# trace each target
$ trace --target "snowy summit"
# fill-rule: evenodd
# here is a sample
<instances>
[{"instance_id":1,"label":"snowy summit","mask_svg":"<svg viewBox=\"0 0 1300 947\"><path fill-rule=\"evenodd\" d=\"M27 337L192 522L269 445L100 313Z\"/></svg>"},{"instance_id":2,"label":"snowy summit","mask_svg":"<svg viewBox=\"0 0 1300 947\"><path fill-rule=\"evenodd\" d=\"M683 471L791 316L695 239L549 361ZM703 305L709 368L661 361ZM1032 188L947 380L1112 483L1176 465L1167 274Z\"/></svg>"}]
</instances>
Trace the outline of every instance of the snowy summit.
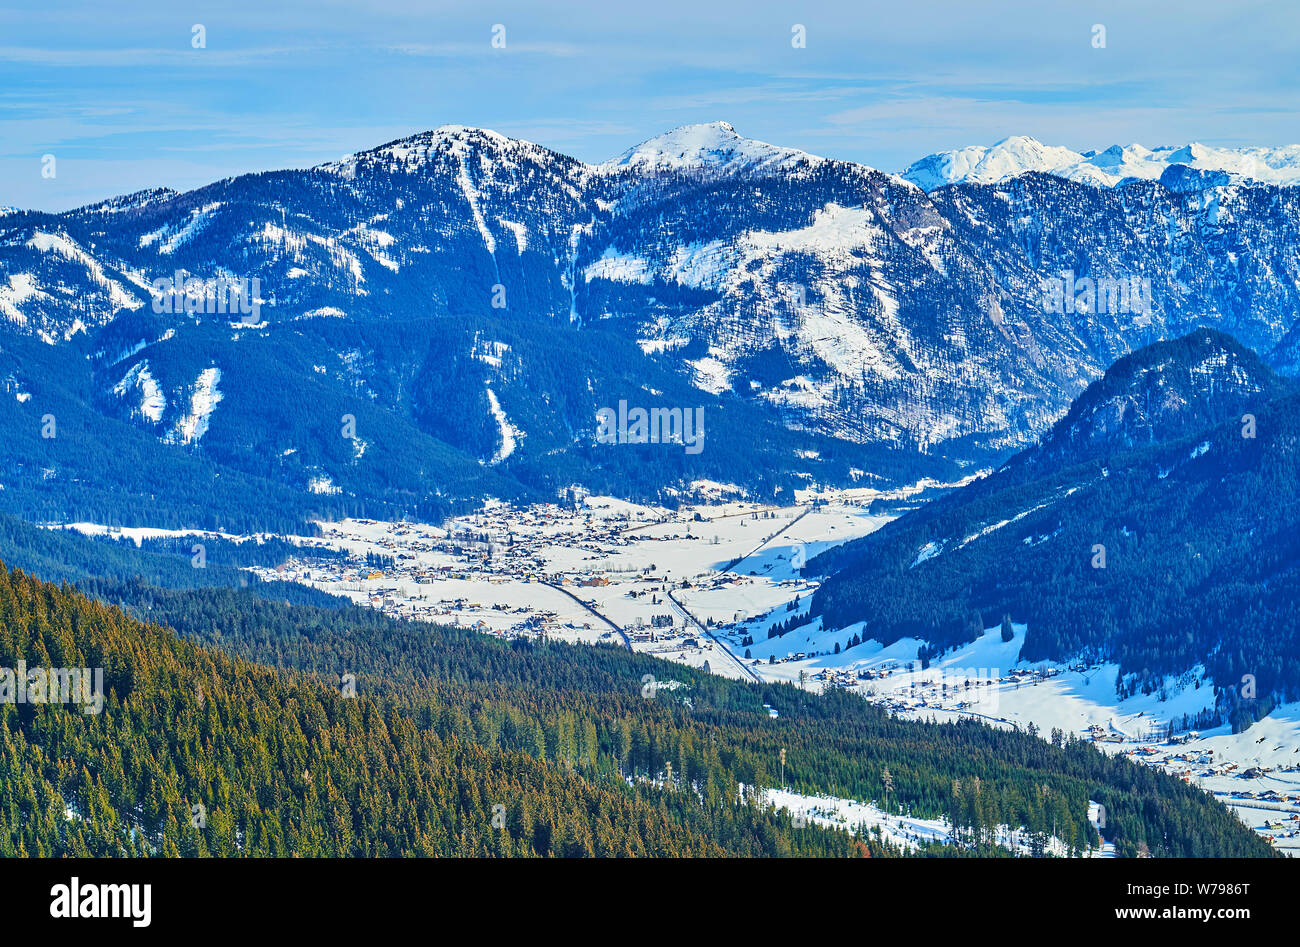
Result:
<instances>
[{"instance_id":1,"label":"snowy summit","mask_svg":"<svg viewBox=\"0 0 1300 947\"><path fill-rule=\"evenodd\" d=\"M630 169L640 171L674 170L707 168L735 173L759 170L767 171L787 168L803 162L816 162L822 159L797 149L785 148L741 136L730 123L720 121L704 124L685 125L650 139L600 166L610 172Z\"/></svg>"}]
</instances>

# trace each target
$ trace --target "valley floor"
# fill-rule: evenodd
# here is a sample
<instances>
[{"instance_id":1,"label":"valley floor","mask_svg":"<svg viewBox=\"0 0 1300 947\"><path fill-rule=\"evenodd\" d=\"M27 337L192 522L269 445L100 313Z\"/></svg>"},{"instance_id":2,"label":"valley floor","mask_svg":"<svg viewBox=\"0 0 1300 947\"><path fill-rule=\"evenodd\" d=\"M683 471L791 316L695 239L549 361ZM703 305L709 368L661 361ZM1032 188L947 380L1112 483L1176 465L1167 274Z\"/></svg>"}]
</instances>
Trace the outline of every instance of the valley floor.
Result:
<instances>
[{"instance_id":1,"label":"valley floor","mask_svg":"<svg viewBox=\"0 0 1300 947\"><path fill-rule=\"evenodd\" d=\"M904 717L934 719L967 715L1001 727L1035 728L1046 740L1054 729L1092 739L1101 750L1162 768L1214 794L1281 851L1300 853L1300 705L1284 706L1240 735L1225 727L1166 738L1168 721L1195 714L1213 703L1213 691L1196 670L1166 683L1161 693L1117 699L1115 665L1027 664L1018 659L1026 628L1016 625L1008 642L997 628L921 670L914 638L882 647L865 624L826 630L817 622L799 622L817 585L800 574L803 563L829 547L868 534L893 518L872 501L903 502L916 488L889 495L867 490L801 495L796 506L774 507L738 500L667 509L590 496L575 509L540 504L522 510L498 502L439 526L362 520L322 523L321 537L289 537L303 552L275 569L252 568L260 577L300 582L397 616L477 629L488 635L616 644L726 676L793 683L811 690L848 688ZM900 845L944 838L946 829L865 803L776 793L770 801L813 819L868 830L875 826ZM170 533L160 530L110 530L91 524L71 524L81 532L125 534L135 539ZM313 547L346 551L346 560L314 557ZM769 639L769 628L788 621L793 627ZM1021 845L1009 829L1004 844Z\"/></svg>"}]
</instances>

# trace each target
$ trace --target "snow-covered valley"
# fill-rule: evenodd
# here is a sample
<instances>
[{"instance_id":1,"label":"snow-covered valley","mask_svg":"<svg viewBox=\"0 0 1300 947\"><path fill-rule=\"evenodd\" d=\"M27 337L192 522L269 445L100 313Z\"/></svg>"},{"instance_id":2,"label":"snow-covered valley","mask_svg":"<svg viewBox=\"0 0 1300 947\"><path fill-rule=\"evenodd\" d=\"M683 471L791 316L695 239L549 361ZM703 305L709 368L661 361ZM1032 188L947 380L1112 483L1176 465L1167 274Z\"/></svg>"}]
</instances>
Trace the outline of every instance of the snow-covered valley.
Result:
<instances>
[{"instance_id":1,"label":"snow-covered valley","mask_svg":"<svg viewBox=\"0 0 1300 947\"><path fill-rule=\"evenodd\" d=\"M1117 697L1117 666L1021 661L1026 627L988 628L982 638L921 664L916 638L884 645L872 638L869 623L823 629L819 621L801 622L817 582L801 574L805 562L825 549L872 532L888 522L919 486L886 494L868 489L802 495L788 508L730 499L667 509L589 495L575 506L537 505L521 509L497 501L440 525L362 520L322 523L320 537L289 537L302 551L276 568L252 568L261 578L299 582L400 617L465 627L498 637L538 637L582 643L618 645L734 678L786 682L809 690L848 689L902 717L939 720L964 716L1053 738L1053 730L1091 741L1101 750L1165 770L1212 793L1281 851L1300 851L1300 705L1285 705L1240 734L1225 725L1201 732L1184 730L1179 723L1214 705L1213 689L1199 668L1170 680L1156 693ZM945 827L879 808L879 800L816 799L781 791L768 801L807 817L880 832L901 846L946 838ZM178 534L162 530L115 531L83 523L70 526L84 533L144 537ZM347 558L317 558L312 549L343 550ZM1003 841L1012 848L1023 843L1009 827Z\"/></svg>"}]
</instances>

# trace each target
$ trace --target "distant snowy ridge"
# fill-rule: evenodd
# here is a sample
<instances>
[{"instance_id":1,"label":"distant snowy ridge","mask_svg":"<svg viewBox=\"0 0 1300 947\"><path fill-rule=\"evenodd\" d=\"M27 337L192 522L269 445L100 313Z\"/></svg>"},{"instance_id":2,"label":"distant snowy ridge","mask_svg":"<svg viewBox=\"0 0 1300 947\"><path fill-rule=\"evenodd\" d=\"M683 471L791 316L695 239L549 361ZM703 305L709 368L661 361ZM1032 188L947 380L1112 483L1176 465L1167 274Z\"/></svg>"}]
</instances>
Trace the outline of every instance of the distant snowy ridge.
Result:
<instances>
[{"instance_id":1,"label":"distant snowy ridge","mask_svg":"<svg viewBox=\"0 0 1300 947\"><path fill-rule=\"evenodd\" d=\"M1206 176L1206 185L1252 182L1282 185L1300 184L1300 145L1221 148L1195 142L1181 146L1113 145L1101 151L1077 152L1062 146L1049 146L1029 136L1009 136L991 146L973 145L928 155L911 164L900 176L928 192L952 183L996 184L1033 171L1110 188L1130 179L1159 180L1172 169L1185 168ZM643 141L613 159L594 165L572 161L584 174L655 173L691 170L733 174L767 174L823 164L827 159L804 151L744 137L727 121L683 125ZM351 178L360 163L412 170L427 164L435 153L451 154L463 160L477 147L516 148L535 153L551 153L545 146L505 136L490 129L447 124L434 129L321 166Z\"/></svg>"},{"instance_id":2,"label":"distant snowy ridge","mask_svg":"<svg viewBox=\"0 0 1300 947\"><path fill-rule=\"evenodd\" d=\"M1281 185L1300 185L1300 146L1220 148L1194 143L1179 147L1147 148L1136 143L1125 147L1114 145L1100 152L1075 152L1065 147L1049 146L1025 135L1005 138L990 147L972 146L928 155L912 164L902 176L927 192L952 183L995 184L1031 172L1040 172L1084 183L1111 188L1129 179L1159 180L1178 165L1211 176L1207 183L1225 184L1249 181Z\"/></svg>"}]
</instances>

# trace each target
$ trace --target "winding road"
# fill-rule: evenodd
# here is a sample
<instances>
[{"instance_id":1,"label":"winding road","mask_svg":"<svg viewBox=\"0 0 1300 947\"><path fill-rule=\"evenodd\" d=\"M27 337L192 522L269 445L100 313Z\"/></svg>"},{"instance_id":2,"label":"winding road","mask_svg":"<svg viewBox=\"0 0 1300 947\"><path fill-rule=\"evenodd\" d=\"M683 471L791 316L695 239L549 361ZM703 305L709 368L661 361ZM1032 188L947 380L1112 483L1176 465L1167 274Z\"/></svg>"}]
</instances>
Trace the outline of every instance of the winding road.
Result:
<instances>
[{"instance_id":1,"label":"winding road","mask_svg":"<svg viewBox=\"0 0 1300 947\"><path fill-rule=\"evenodd\" d=\"M629 651L633 651L631 639L624 630L616 623L598 611L589 604L567 589L562 586L547 582L540 583L560 592L575 601L586 610L606 624L619 634L623 641L625 646Z\"/></svg>"}]
</instances>

